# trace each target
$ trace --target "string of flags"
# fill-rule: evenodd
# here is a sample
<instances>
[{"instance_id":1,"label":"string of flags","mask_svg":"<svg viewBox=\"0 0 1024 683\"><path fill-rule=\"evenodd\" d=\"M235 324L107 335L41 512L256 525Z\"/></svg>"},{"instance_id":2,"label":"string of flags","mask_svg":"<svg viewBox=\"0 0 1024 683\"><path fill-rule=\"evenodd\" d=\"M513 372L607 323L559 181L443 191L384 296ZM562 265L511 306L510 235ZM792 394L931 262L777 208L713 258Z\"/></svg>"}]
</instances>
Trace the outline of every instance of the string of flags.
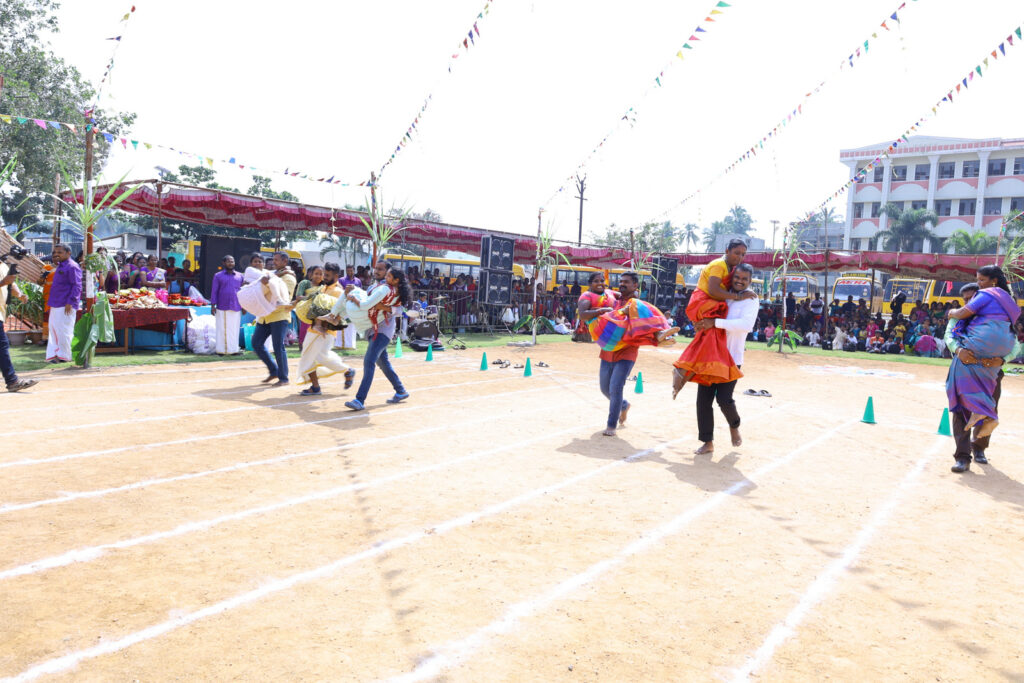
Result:
<instances>
[{"instance_id":1,"label":"string of flags","mask_svg":"<svg viewBox=\"0 0 1024 683\"><path fill-rule=\"evenodd\" d=\"M137 151L140 146L147 150L156 149L174 152L183 157L194 158L199 164L212 168L215 163L227 164L253 172L278 174L310 181L324 183L343 187L356 186L370 186L369 180L357 183L343 182L334 176L317 178L305 172L287 167L283 171L265 168L242 163L233 156L227 159L208 156L165 145L137 140L103 131L96 127L91 118L93 109L85 112L88 123L76 125L76 124L10 114L0 114L0 123L15 125L34 125L43 130L66 130L76 135L94 130L96 135L103 137L106 142L111 145L121 144L123 149Z\"/></svg>"},{"instance_id":2,"label":"string of flags","mask_svg":"<svg viewBox=\"0 0 1024 683\"><path fill-rule=\"evenodd\" d=\"M1007 47L1015 47L1015 40L1019 43L1023 41L1024 26L1018 26L1002 41L977 65L939 100L930 109L930 113L918 119L911 125L878 156L861 169L850 179L812 210L808 212L806 217L810 218L864 179L872 170L909 142L909 136L920 128L923 124L937 116L940 108L954 102L954 97L967 90L976 75L979 80L990 68L990 61L995 62L1001 56L1007 56Z\"/></svg>"},{"instance_id":3,"label":"string of flags","mask_svg":"<svg viewBox=\"0 0 1024 683\"><path fill-rule=\"evenodd\" d=\"M447 65L446 74L451 74L457 59L464 53L468 53L471 48L476 46L476 41L481 36L479 25L489 13L493 0L488 0L477 15L468 31L457 45L450 57ZM419 131L417 127L432 101L433 93L439 81L435 81L424 100L419 110L389 157L382 165L378 173L378 181L386 168L391 165L406 146L412 142L413 135Z\"/></svg>"},{"instance_id":4,"label":"string of flags","mask_svg":"<svg viewBox=\"0 0 1024 683\"><path fill-rule=\"evenodd\" d=\"M717 22L716 17L724 14L724 10L733 6L723 0L719 0L709 11L701 22L694 28L689 37L659 72L658 76L653 79L638 100L645 100L653 91L661 88L668 72L686 59L695 48L695 44L705 38L712 24ZM588 165L613 135L626 126L632 127L636 124L637 105L629 107L609 131L575 168L558 189L544 202L544 207L571 186L574 180Z\"/></svg>"},{"instance_id":5,"label":"string of flags","mask_svg":"<svg viewBox=\"0 0 1024 683\"><path fill-rule=\"evenodd\" d=\"M695 198L702 191L734 171L741 164L756 157L759 151L764 149L765 145L778 138L792 121L803 114L803 106L815 96L819 94L828 82L822 79L813 89L806 92L798 104L794 107L769 130L725 168L699 188L659 214L659 219ZM838 64L840 73L853 68L860 59L867 57L872 41L877 41L888 32L892 31L891 24L900 24L900 13L906 8L907 2L902 2L894 11L887 15L875 31L844 58Z\"/></svg>"},{"instance_id":6,"label":"string of flags","mask_svg":"<svg viewBox=\"0 0 1024 683\"><path fill-rule=\"evenodd\" d=\"M130 19L136 10L136 6L132 5L129 11L120 19L118 29L119 35L107 38L105 40L114 41L113 49L109 60L106 66L97 89L96 101L98 104L104 86L107 81L114 66L116 56L121 44L122 39Z\"/></svg>"}]
</instances>

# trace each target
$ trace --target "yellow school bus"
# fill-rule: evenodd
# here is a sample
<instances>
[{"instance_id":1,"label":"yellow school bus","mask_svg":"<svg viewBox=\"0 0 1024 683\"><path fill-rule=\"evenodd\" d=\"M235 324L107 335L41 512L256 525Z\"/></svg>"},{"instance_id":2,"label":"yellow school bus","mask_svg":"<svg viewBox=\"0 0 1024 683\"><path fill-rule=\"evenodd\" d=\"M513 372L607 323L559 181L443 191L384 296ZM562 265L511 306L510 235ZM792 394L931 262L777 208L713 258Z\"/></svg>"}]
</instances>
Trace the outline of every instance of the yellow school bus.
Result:
<instances>
[{"instance_id":1,"label":"yellow school bus","mask_svg":"<svg viewBox=\"0 0 1024 683\"><path fill-rule=\"evenodd\" d=\"M764 278L753 278L751 281L750 289L756 293L759 300L767 298L767 291L765 285L766 283Z\"/></svg>"},{"instance_id":2,"label":"yellow school bus","mask_svg":"<svg viewBox=\"0 0 1024 683\"><path fill-rule=\"evenodd\" d=\"M786 297L791 293L798 302L804 299L814 299L815 295L819 293L819 284L816 276L810 274L790 273L785 276L786 288ZM782 297L782 289L783 277L780 275L772 279L771 294L771 298Z\"/></svg>"},{"instance_id":3,"label":"yellow school bus","mask_svg":"<svg viewBox=\"0 0 1024 683\"><path fill-rule=\"evenodd\" d=\"M547 284L547 291L552 291L563 284L570 288L577 283L582 291L588 289L590 276L596 272L603 272L603 269L583 266L576 266L560 264L554 267L553 277L549 278ZM613 288L617 288L619 284L619 278L622 273L629 272L627 268L608 269L608 285ZM686 287L684 272L680 269L676 276L676 288ZM642 270L637 273L644 279L650 278L653 274L648 270Z\"/></svg>"},{"instance_id":4,"label":"yellow school bus","mask_svg":"<svg viewBox=\"0 0 1024 683\"><path fill-rule=\"evenodd\" d=\"M872 279L869 273L855 272L846 272L839 275L833 286L832 299L841 303L845 303L848 297L852 295L855 302L864 299L872 313L882 310L883 302L883 289L880 283Z\"/></svg>"},{"instance_id":5,"label":"yellow school bus","mask_svg":"<svg viewBox=\"0 0 1024 683\"><path fill-rule=\"evenodd\" d=\"M200 246L200 241L196 240L192 240L188 242L186 253L186 258L191 262L193 270L197 269ZM303 272L305 272L305 264L304 259L301 253L297 251L288 249L281 249L284 253L288 254L290 260L298 261L301 264ZM266 255L265 260L269 269L270 255L279 250L269 247L262 247L260 251ZM235 264L240 270L244 270L249 264Z\"/></svg>"},{"instance_id":6,"label":"yellow school bus","mask_svg":"<svg viewBox=\"0 0 1024 683\"><path fill-rule=\"evenodd\" d=\"M961 287L967 284L973 284L977 281L973 279L959 281L919 279L911 278L892 278L885 285L882 312L887 315L892 315L891 299L900 291L906 292L905 313L919 300L930 308L933 303L945 304L950 303L957 306L962 306L964 302L960 294ZM1024 306L1024 282L1017 281L1011 284L1011 290L1019 305Z\"/></svg>"},{"instance_id":7,"label":"yellow school bus","mask_svg":"<svg viewBox=\"0 0 1024 683\"><path fill-rule=\"evenodd\" d=\"M401 264L403 270L421 266L421 262L426 261L420 270L429 271L432 275L436 273L450 282L459 275L467 275L472 276L474 280L478 280L480 272L480 259L461 259L434 257L428 257L424 259L420 256L408 254L388 253L383 258L395 264ZM525 272L521 265L513 263L513 275L517 277L525 277Z\"/></svg>"}]
</instances>

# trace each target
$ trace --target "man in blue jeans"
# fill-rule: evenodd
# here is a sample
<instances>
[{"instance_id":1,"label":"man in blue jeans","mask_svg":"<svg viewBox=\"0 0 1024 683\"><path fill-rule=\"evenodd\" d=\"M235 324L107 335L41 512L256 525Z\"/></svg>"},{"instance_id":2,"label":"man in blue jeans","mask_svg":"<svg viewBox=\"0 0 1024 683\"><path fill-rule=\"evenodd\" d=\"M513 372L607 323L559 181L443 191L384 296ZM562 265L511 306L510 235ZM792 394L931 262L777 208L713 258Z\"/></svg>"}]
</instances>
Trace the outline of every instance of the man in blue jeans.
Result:
<instances>
[{"instance_id":1,"label":"man in blue jeans","mask_svg":"<svg viewBox=\"0 0 1024 683\"><path fill-rule=\"evenodd\" d=\"M613 352L602 350L599 355L601 360L599 379L601 392L609 399L609 412L604 436L616 436L616 426L624 426L630 405L623 397L624 385L638 357L638 347L632 345ZM637 273L628 272L620 274L619 287L619 298L609 300L612 305L595 308L592 304L603 296L606 286L602 272L592 274L589 285L589 290L582 295L578 304L579 318L588 323L596 317L625 305L629 298L633 297L639 284L639 277Z\"/></svg>"},{"instance_id":2,"label":"man in blue jeans","mask_svg":"<svg viewBox=\"0 0 1024 683\"><path fill-rule=\"evenodd\" d=\"M4 379L7 391L15 392L30 388L36 384L38 380L30 379L19 379L14 368L9 352L9 341L4 328L4 323L7 312L8 294L18 298L23 304L28 298L20 291L15 283L16 272L10 272L10 267L0 261L0 371Z\"/></svg>"},{"instance_id":3,"label":"man in blue jeans","mask_svg":"<svg viewBox=\"0 0 1024 683\"><path fill-rule=\"evenodd\" d=\"M393 386L395 395L386 402L390 404L396 404L408 398L409 394L406 390L390 362L387 351L388 346L396 331L396 322L400 315L387 313L379 322L375 333L367 318L364 324L362 314L359 319L349 316L356 329L367 331L369 345L364 356L364 370L361 382L354 400L346 402L345 406L356 411L364 410L366 399L375 374L375 369L379 367ZM380 261L374 266L373 277L376 283L367 290L367 297L359 303L360 313L367 311L379 303L389 292L389 287L384 281L390 266L386 261ZM331 313L336 315L335 310L340 311L345 301L339 298L339 304Z\"/></svg>"},{"instance_id":4,"label":"man in blue jeans","mask_svg":"<svg viewBox=\"0 0 1024 683\"><path fill-rule=\"evenodd\" d=\"M285 338L290 325L292 312L290 305L283 305L272 313L256 320L256 327L252 339L252 348L261 361L266 365L269 375L262 383L276 382L273 386L284 386L288 384L288 362ZM283 252L278 252L273 255L273 264L276 270L275 274L286 284L289 303L293 297L297 284L295 275L290 267L288 255ZM271 358L265 347L265 343L268 337L272 339L272 345L276 361ZM269 276L265 276L262 281L265 285L269 280Z\"/></svg>"}]
</instances>

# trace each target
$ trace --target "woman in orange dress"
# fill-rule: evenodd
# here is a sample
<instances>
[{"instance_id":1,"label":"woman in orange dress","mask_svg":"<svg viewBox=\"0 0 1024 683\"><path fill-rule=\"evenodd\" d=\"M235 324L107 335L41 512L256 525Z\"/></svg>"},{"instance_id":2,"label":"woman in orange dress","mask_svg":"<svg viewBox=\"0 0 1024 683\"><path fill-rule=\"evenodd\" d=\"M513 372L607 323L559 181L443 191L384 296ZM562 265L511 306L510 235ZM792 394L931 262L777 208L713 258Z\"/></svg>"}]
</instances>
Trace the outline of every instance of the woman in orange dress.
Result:
<instances>
[{"instance_id":1,"label":"woman in orange dress","mask_svg":"<svg viewBox=\"0 0 1024 683\"><path fill-rule=\"evenodd\" d=\"M693 340L674 364L673 377L673 400L688 380L704 385L730 382L740 378L742 374L733 361L727 347L725 330L720 328L711 328L697 332ZM707 318L725 318L728 311L727 300L737 300L745 298L756 298L757 294L749 290L740 293L730 292L731 271L743 261L747 251L746 243L739 239L734 239L729 242L724 256L709 263L703 269L697 286L687 306L686 315L694 323Z\"/></svg>"}]
</instances>

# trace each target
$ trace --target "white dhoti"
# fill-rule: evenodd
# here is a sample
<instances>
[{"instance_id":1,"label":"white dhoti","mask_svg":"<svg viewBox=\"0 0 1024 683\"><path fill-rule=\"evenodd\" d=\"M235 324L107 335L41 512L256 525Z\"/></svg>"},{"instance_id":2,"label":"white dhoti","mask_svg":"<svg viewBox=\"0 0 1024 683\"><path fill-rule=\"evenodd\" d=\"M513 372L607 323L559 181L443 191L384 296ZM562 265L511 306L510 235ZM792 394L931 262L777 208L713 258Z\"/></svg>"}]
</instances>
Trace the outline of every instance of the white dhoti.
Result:
<instances>
[{"instance_id":1,"label":"white dhoti","mask_svg":"<svg viewBox=\"0 0 1024 683\"><path fill-rule=\"evenodd\" d=\"M353 350L356 348L356 330L354 325L349 324L342 330L337 331L334 346L338 348Z\"/></svg>"},{"instance_id":2,"label":"white dhoti","mask_svg":"<svg viewBox=\"0 0 1024 683\"><path fill-rule=\"evenodd\" d=\"M218 309L215 314L216 330L215 353L220 354L233 354L239 352L239 337L241 312L228 310Z\"/></svg>"},{"instance_id":3,"label":"white dhoti","mask_svg":"<svg viewBox=\"0 0 1024 683\"><path fill-rule=\"evenodd\" d=\"M330 332L323 333L310 328L307 333L303 342L299 366L299 379L298 384L305 384L310 382L309 375L315 371L319 380L332 375L349 371L350 369L332 349L335 338L334 334Z\"/></svg>"},{"instance_id":4,"label":"white dhoti","mask_svg":"<svg viewBox=\"0 0 1024 683\"><path fill-rule=\"evenodd\" d=\"M73 308L70 314L66 314L63 307L55 307L50 309L48 324L49 329L46 356L46 360L58 359L65 361L72 361L71 344L78 311Z\"/></svg>"}]
</instances>

